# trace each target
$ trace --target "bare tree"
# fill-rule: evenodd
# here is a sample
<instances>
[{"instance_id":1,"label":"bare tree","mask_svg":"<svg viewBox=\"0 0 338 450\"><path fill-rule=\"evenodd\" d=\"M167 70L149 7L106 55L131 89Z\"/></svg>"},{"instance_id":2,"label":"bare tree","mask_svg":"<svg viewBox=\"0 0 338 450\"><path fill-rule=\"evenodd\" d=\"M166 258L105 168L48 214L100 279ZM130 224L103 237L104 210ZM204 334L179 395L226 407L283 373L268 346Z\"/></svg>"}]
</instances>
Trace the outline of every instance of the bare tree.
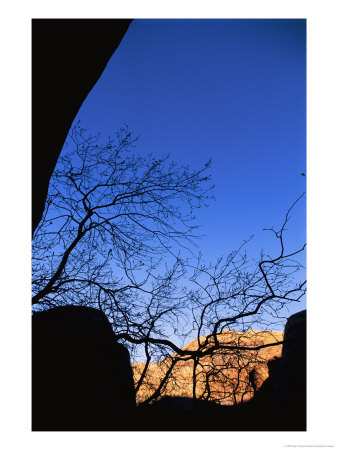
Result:
<instances>
[{"instance_id":1,"label":"bare tree","mask_svg":"<svg viewBox=\"0 0 338 450\"><path fill-rule=\"evenodd\" d=\"M136 141L126 127L105 145L101 145L99 136L89 136L78 124L72 130L52 178L43 218L35 232L33 240L33 307L38 310L66 304L88 305L101 309L110 319L118 340L127 344L135 362L141 357L146 362L135 367L135 385L141 402L148 404L165 394L171 386L179 384L177 368L187 365L191 368L192 397L221 400L231 396L236 403L254 389L248 377L258 360L260 350L282 344L280 340L248 342L242 335L226 334L230 331L247 331L251 328L268 329L275 322L283 322L285 309L290 303L299 302L305 292L305 281L299 282L298 272L303 268L296 258L306 247L285 252L284 236L290 213L298 199L287 213L284 222L278 231L270 230L279 243L279 252L274 258L262 253L258 261L247 258L245 244L225 258L221 258L214 264L203 263L202 256L195 258L191 248L195 241L197 228L194 221L194 210L207 205L211 198L208 172L210 161L201 170L192 170L169 161L169 156L157 159L151 156L139 156L133 151ZM237 380L226 381L225 369L231 369L236 359ZM213 392L210 379L223 383L223 391ZM196 340L193 347L182 346L187 338ZM161 363L155 374L154 361ZM216 363L217 357L221 357L221 363Z\"/></svg>"}]
</instances>

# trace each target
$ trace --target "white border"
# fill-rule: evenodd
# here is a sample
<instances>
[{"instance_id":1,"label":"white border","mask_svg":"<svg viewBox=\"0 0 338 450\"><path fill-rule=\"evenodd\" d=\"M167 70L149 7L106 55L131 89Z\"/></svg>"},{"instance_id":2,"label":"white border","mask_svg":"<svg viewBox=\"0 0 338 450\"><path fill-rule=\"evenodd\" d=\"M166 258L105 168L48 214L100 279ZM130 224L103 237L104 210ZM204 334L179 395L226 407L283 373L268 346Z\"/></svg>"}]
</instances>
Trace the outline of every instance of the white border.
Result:
<instances>
[{"instance_id":1,"label":"white border","mask_svg":"<svg viewBox=\"0 0 338 450\"><path fill-rule=\"evenodd\" d=\"M2 350L1 389L1 424L4 431L0 439L8 441L1 447L8 449L34 449L109 448L120 446L127 448L155 448L170 449L174 446L196 448L246 448L269 449L282 448L286 445L323 445L336 443L336 422L333 407L337 402L334 392L337 374L333 370L335 354L333 333L338 300L334 283L337 277L334 257L337 253L336 235L337 215L336 211L337 125L337 22L333 0L317 2L291 0L277 1L181 1L162 2L156 1L121 1L119 5L108 1L82 1L61 0L57 2L35 1L12 1L1 7L1 117L2 133L0 158L1 178L1 210L2 276L1 343ZM309 292L308 296L309 328L308 342L310 360L308 368L309 390L309 432L303 433L167 433L30 433L30 363L29 322L30 257L30 21L32 17L83 18L101 18L106 17L131 18L306 18L308 29L308 229Z\"/></svg>"}]
</instances>

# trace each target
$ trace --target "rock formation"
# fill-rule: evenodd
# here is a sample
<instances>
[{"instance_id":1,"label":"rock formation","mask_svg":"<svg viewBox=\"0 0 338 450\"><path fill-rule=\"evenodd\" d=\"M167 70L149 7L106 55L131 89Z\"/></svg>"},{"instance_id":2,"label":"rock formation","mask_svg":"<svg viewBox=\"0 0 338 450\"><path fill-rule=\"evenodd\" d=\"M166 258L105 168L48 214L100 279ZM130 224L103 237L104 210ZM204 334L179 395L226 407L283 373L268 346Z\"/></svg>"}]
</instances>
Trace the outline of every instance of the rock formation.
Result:
<instances>
[{"instance_id":1,"label":"rock formation","mask_svg":"<svg viewBox=\"0 0 338 450\"><path fill-rule=\"evenodd\" d=\"M168 430L261 431L306 431L306 311L291 316L287 322L284 334L285 344L263 348L257 351L247 350L238 352L226 350L225 352L206 357L197 376L196 394L198 398L194 400L191 393L191 364L186 361L180 361L160 399L152 405L135 407L135 395L128 350L117 342L109 322L104 314L93 308L65 306L33 314L33 430L67 430L71 431L112 430L151 430L164 431ZM224 332L220 340L240 346L257 345L282 341L283 332L256 332L251 329L248 333ZM151 395L164 369L165 360L152 365L145 381L143 395ZM134 379L139 376L142 365L134 365ZM197 344L194 340L186 348L195 348ZM227 392L234 388L234 380L237 383L231 397ZM214 374L208 378L211 368ZM209 398L205 392L212 392Z\"/></svg>"},{"instance_id":2,"label":"rock formation","mask_svg":"<svg viewBox=\"0 0 338 450\"><path fill-rule=\"evenodd\" d=\"M267 347L257 351L243 351L240 347L249 346L255 346L274 343L283 341L283 333L279 332L250 330L245 333L227 330L217 337L221 343L238 346L238 350L220 350L199 360L200 364L197 368L196 385L196 398L206 398L216 401L221 405L232 405L250 400L269 375L268 363L271 359L281 356L282 350L282 345ZM183 397L193 398L193 360L183 361L177 363L170 376L162 396ZM156 390L164 376L171 362L170 357L157 363L150 363L144 382L137 393L137 402L141 403L149 397ZM144 368L144 363L133 364L134 376L136 383ZM196 340L186 345L183 349L196 350L198 345ZM200 342L204 342L205 337L201 337Z\"/></svg>"},{"instance_id":3,"label":"rock formation","mask_svg":"<svg viewBox=\"0 0 338 450\"><path fill-rule=\"evenodd\" d=\"M194 401L188 387L192 382L192 371L190 363L180 361L160 399L149 407L140 407L142 414L137 425L139 430L179 431L306 431L306 310L290 316L286 324L284 334L285 345L269 347L256 352L242 352L243 357L239 360L236 353L216 354L203 360L197 379L202 380L196 390L198 399ZM255 332L251 330L246 333L226 332L221 341L246 345L250 342L255 344L268 343L268 339L283 340L283 333L269 332ZM164 360L152 365L147 379L148 383L141 392L147 398L158 384L158 379L163 373L166 361ZM208 387L212 394L207 401L202 400L205 390L205 376L212 367L220 376L218 380L212 379ZM143 365L134 365L134 376L136 380ZM235 388L233 396L227 396L227 391ZM194 341L186 347L193 348L198 344ZM139 401L144 399L139 395ZM224 383L222 388L221 377Z\"/></svg>"},{"instance_id":4,"label":"rock formation","mask_svg":"<svg viewBox=\"0 0 338 450\"><path fill-rule=\"evenodd\" d=\"M285 327L284 340L283 348L281 358L271 361L269 365L269 377L262 386L258 394L254 400L258 407L265 410L270 417L274 417L281 422L287 424L288 429L302 430L306 430L306 311L304 310L289 317Z\"/></svg>"},{"instance_id":5,"label":"rock formation","mask_svg":"<svg viewBox=\"0 0 338 450\"><path fill-rule=\"evenodd\" d=\"M32 19L32 64L33 72L32 85L33 89L32 124L32 227L33 233L41 219L44 209L50 179L70 128L81 105L101 75L107 63L119 45L130 24L131 19Z\"/></svg>"},{"instance_id":6,"label":"rock formation","mask_svg":"<svg viewBox=\"0 0 338 450\"><path fill-rule=\"evenodd\" d=\"M33 314L32 322L32 382L33 430L80 431L124 429L135 408L135 394L128 350L114 340L114 333L106 316L94 308L71 306L64 306Z\"/></svg>"}]
</instances>

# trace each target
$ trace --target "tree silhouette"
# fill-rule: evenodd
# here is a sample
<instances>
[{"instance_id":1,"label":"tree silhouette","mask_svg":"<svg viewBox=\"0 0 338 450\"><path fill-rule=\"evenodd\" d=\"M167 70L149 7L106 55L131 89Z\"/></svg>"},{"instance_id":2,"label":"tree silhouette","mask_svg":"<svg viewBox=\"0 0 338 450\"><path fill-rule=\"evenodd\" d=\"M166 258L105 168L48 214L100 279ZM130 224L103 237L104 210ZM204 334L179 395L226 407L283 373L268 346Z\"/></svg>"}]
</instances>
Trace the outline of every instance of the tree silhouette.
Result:
<instances>
[{"instance_id":1,"label":"tree silhouette","mask_svg":"<svg viewBox=\"0 0 338 450\"><path fill-rule=\"evenodd\" d=\"M274 258L262 253L258 261L249 260L245 252L246 242L236 251L212 264L205 264L201 255L196 258L191 250L197 231L193 211L206 205L212 200L208 161L201 170L193 170L170 161L168 156L158 159L150 155L141 157L133 150L137 141L125 126L103 146L99 136L91 136L77 124L71 131L51 180L43 218L33 236L33 309L41 310L60 305L72 304L96 307L105 313L112 325L117 339L127 345L134 363L142 358L145 362L134 367L135 387L142 405L151 404L179 382L177 368L185 365L191 372L189 395L196 401L200 399L215 400L221 404L231 397L234 404L247 399L258 385L253 375L259 364L261 350L282 345L280 340L248 340L243 333L252 328L267 329L275 322L282 322L285 309L290 303L299 302L305 292L305 281L299 282L295 274L303 268L296 258L306 246L289 252L285 251L284 236L290 212L299 199L291 206L279 231L270 229L279 244L279 252ZM194 346L182 346L186 338L195 339ZM154 373L154 362L159 362L161 367ZM212 389L218 382L219 390Z\"/></svg>"}]
</instances>

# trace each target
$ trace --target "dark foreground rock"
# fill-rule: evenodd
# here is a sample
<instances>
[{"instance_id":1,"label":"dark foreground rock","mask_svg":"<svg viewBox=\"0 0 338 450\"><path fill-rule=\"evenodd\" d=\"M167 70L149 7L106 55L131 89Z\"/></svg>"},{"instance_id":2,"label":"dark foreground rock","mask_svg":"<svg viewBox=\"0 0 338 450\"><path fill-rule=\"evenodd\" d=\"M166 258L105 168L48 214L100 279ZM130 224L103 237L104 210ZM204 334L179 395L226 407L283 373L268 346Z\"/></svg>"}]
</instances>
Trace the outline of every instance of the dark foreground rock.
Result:
<instances>
[{"instance_id":1,"label":"dark foreground rock","mask_svg":"<svg viewBox=\"0 0 338 450\"><path fill-rule=\"evenodd\" d=\"M33 430L88 431L111 431L115 430L136 431L306 431L306 311L290 316L285 327L285 342L281 357L270 362L269 367L270 375L251 401L235 406L221 406L213 402L183 397L165 397L150 406L135 407L135 394L128 350L117 342L108 320L100 311L90 308L68 306L33 314Z\"/></svg>"},{"instance_id":2,"label":"dark foreground rock","mask_svg":"<svg viewBox=\"0 0 338 450\"><path fill-rule=\"evenodd\" d=\"M122 345L116 342L111 326L106 316L98 310L86 307L64 306L34 314L32 320L32 430L81 431L123 429L132 417L136 406L132 372L128 350Z\"/></svg>"},{"instance_id":3,"label":"dark foreground rock","mask_svg":"<svg viewBox=\"0 0 338 450\"><path fill-rule=\"evenodd\" d=\"M306 431L306 312L305 310L290 316L285 327L283 350L281 358L271 361L269 365L269 377L262 386L255 399L255 403L257 407L264 408L270 417L278 416L280 422L284 424L290 429Z\"/></svg>"}]
</instances>

